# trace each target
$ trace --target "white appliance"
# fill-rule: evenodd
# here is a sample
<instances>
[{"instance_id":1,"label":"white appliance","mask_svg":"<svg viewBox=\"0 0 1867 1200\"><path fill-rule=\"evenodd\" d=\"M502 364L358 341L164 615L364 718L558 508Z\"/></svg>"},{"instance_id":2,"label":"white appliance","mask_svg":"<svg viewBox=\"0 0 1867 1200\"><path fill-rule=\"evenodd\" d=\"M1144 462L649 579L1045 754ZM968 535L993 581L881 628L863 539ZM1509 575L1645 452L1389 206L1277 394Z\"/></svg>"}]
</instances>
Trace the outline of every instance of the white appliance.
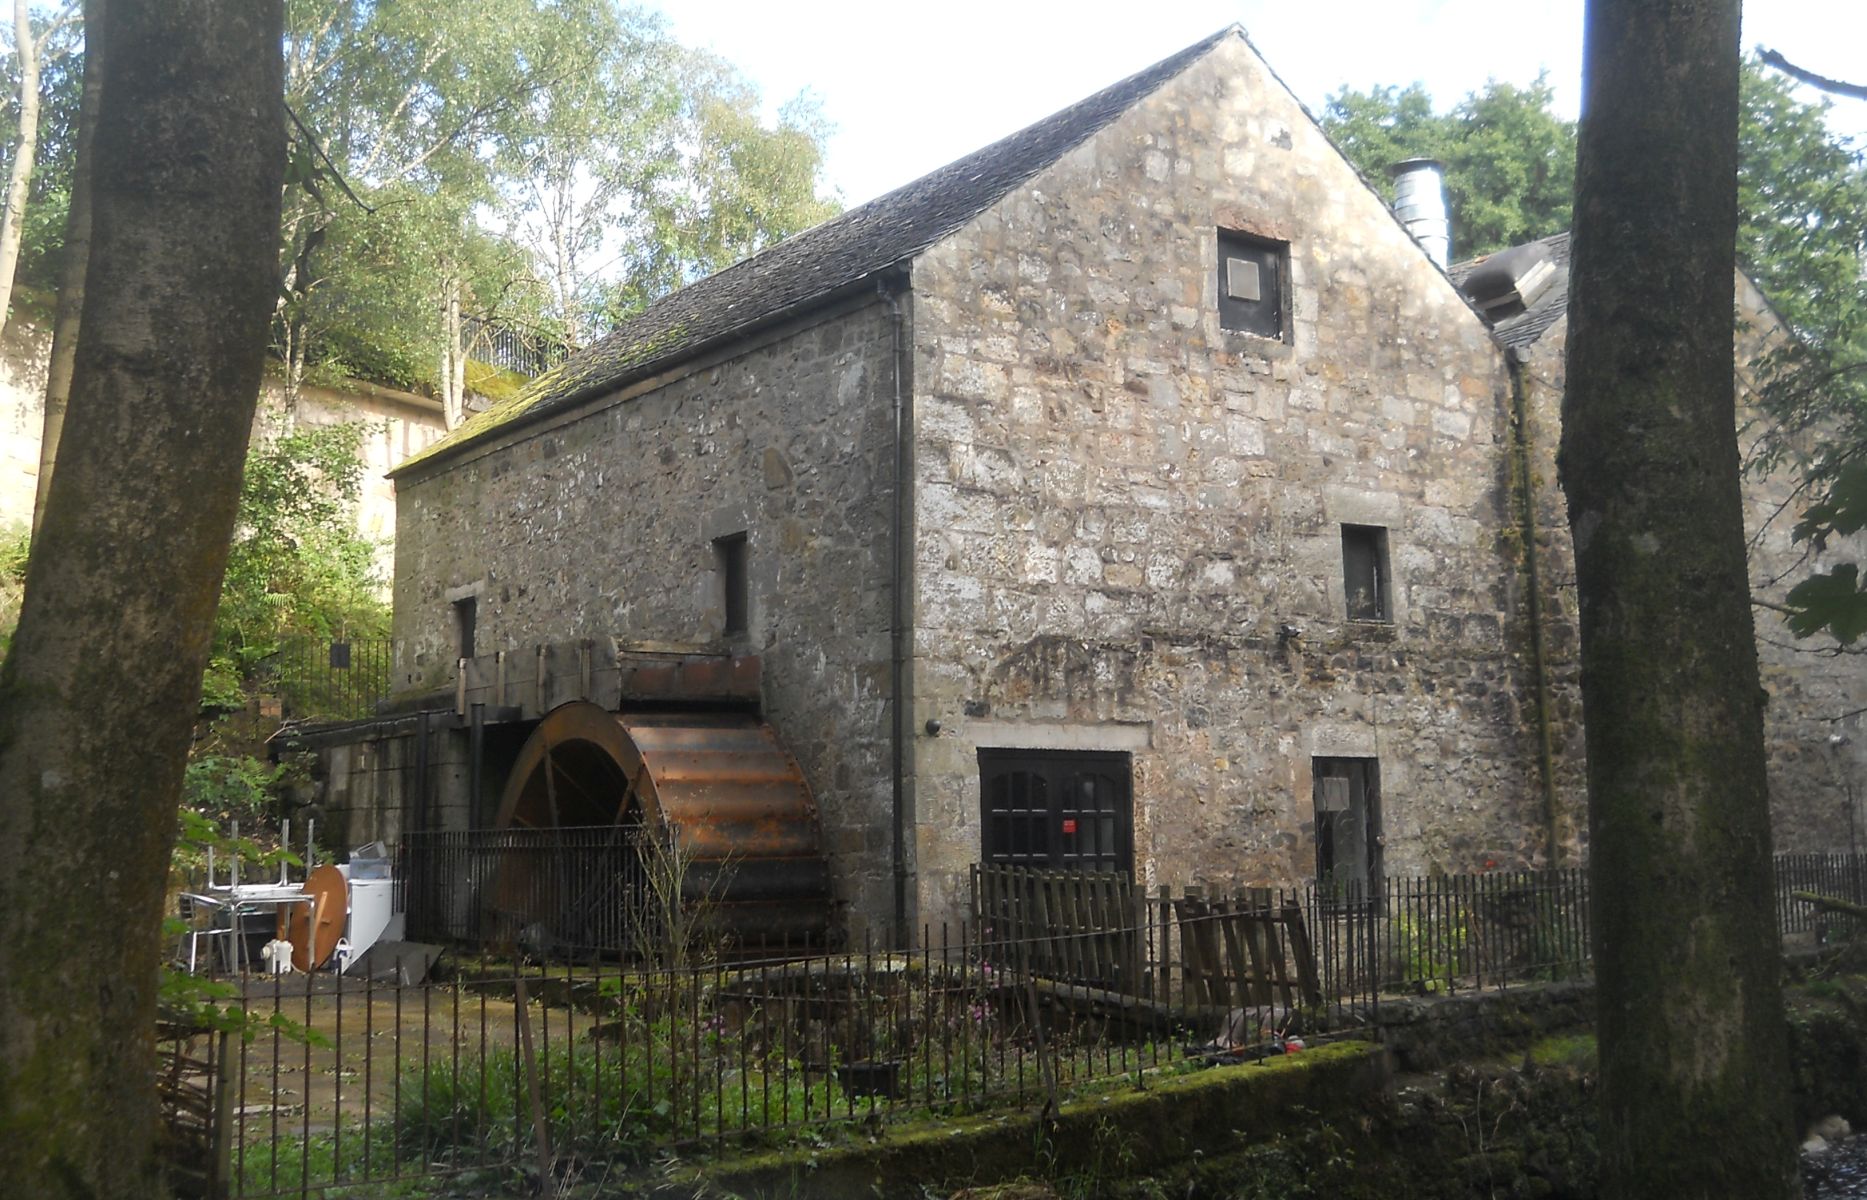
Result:
<instances>
[{"instance_id":1,"label":"white appliance","mask_svg":"<svg viewBox=\"0 0 1867 1200\"><path fill-rule=\"evenodd\" d=\"M340 968L346 972L378 940L398 940L401 935L402 916L393 911L394 883L387 854L380 843L371 843L351 851L351 862L339 866L348 881L348 908L345 935L349 951Z\"/></svg>"}]
</instances>

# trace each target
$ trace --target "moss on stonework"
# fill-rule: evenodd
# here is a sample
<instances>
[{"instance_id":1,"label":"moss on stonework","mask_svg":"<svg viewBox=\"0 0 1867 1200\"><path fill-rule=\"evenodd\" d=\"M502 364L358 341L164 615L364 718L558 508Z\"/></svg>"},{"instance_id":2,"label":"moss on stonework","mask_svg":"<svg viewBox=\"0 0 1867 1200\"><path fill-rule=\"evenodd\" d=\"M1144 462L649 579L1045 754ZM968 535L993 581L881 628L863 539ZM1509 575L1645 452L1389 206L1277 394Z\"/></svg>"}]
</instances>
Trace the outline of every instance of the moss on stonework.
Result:
<instances>
[{"instance_id":1,"label":"moss on stonework","mask_svg":"<svg viewBox=\"0 0 1867 1200\"><path fill-rule=\"evenodd\" d=\"M1165 1200L1393 1200L1467 1200L1471 1197L1582 1200L1597 1194L1598 1168L1595 1038L1585 1033L1546 1037L1507 1057L1463 1064L1388 1086L1377 1047L1354 1042L1256 1065L1202 1070L1066 1104L1054 1121L1040 1122L1029 1113L976 1115L881 1129L848 1127L805 1147L770 1151L694 1171L657 1194L759 1197L954 1197L958 1200ZM1827 974L1786 990L1799 1128L1833 1112L1867 1126L1867 975Z\"/></svg>"},{"instance_id":2,"label":"moss on stonework","mask_svg":"<svg viewBox=\"0 0 1867 1200\"><path fill-rule=\"evenodd\" d=\"M520 393L528 382L526 377L515 372L470 358L465 365L465 387L467 391L484 397L496 404L511 401Z\"/></svg>"},{"instance_id":3,"label":"moss on stonework","mask_svg":"<svg viewBox=\"0 0 1867 1200\"><path fill-rule=\"evenodd\" d=\"M584 384L587 365L584 355L575 355L519 387L511 389L502 399L485 392L495 402L428 447L404 460L391 474L400 475L421 464L427 463L466 445L481 440L506 427L518 425L537 408L575 393ZM607 373L619 376L631 368L649 362L669 346L685 337L687 326L679 323L623 351L607 355L604 365Z\"/></svg>"},{"instance_id":4,"label":"moss on stonework","mask_svg":"<svg viewBox=\"0 0 1867 1200\"><path fill-rule=\"evenodd\" d=\"M1786 1011L1789 1028L1792 1083L1798 1131L1829 1114L1840 1114L1857 1127L1867 1125L1867 975L1847 975L1809 980L1788 989Z\"/></svg>"}]
</instances>

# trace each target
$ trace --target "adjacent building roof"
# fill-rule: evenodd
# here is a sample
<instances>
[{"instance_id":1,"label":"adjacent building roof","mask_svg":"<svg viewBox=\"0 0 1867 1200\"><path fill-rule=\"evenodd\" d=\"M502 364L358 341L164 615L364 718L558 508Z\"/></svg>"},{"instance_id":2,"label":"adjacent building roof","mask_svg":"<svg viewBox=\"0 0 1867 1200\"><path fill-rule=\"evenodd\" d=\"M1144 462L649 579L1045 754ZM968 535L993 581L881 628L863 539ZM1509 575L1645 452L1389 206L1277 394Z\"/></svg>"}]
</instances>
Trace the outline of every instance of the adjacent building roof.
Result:
<instances>
[{"instance_id":1,"label":"adjacent building roof","mask_svg":"<svg viewBox=\"0 0 1867 1200\"><path fill-rule=\"evenodd\" d=\"M451 454L516 422L528 422L622 387L873 278L942 240L1095 134L1227 38L1246 36L1235 24L1142 71L977 152L668 295L602 339L530 383L518 395L479 414L427 450L405 461L392 475Z\"/></svg>"},{"instance_id":2,"label":"adjacent building roof","mask_svg":"<svg viewBox=\"0 0 1867 1200\"><path fill-rule=\"evenodd\" d=\"M1565 315L1569 296L1570 234L1566 231L1509 250L1529 249L1536 257L1548 262L1555 270L1555 276L1547 288L1528 306L1495 318L1489 318L1495 338L1508 349L1526 350ZM1447 272L1451 279L1463 289L1467 279L1477 267L1493 255L1478 258L1452 265Z\"/></svg>"}]
</instances>

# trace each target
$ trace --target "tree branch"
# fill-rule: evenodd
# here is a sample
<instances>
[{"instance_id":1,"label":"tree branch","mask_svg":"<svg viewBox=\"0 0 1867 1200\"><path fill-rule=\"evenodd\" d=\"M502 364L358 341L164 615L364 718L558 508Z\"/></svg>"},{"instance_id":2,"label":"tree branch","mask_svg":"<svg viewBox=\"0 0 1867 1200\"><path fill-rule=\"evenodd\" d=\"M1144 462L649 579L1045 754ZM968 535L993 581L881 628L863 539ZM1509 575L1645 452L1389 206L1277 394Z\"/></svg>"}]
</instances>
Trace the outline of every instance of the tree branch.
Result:
<instances>
[{"instance_id":1,"label":"tree branch","mask_svg":"<svg viewBox=\"0 0 1867 1200\"><path fill-rule=\"evenodd\" d=\"M1841 81L1823 76L1795 65L1775 50L1764 49L1759 52L1760 61L1800 82L1832 94L1854 99L1867 100L1867 86Z\"/></svg>"}]
</instances>

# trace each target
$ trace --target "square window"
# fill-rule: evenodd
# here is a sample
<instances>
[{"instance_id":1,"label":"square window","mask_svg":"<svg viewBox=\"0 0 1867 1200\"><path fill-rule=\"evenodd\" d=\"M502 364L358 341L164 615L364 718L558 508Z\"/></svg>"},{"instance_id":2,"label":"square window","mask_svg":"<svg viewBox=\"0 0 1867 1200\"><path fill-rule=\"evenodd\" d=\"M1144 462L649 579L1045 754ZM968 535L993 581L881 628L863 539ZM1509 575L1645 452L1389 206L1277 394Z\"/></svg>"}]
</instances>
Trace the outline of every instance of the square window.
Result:
<instances>
[{"instance_id":1,"label":"square window","mask_svg":"<svg viewBox=\"0 0 1867 1200\"><path fill-rule=\"evenodd\" d=\"M723 635L727 637L743 636L749 630L748 544L745 531L714 539L713 544L721 590L720 597L723 616Z\"/></svg>"},{"instance_id":2,"label":"square window","mask_svg":"<svg viewBox=\"0 0 1867 1200\"><path fill-rule=\"evenodd\" d=\"M1382 622L1391 620L1391 603L1388 562L1387 529L1375 526L1342 525L1345 604L1345 614L1349 620Z\"/></svg>"},{"instance_id":3,"label":"square window","mask_svg":"<svg viewBox=\"0 0 1867 1200\"><path fill-rule=\"evenodd\" d=\"M1217 295L1222 328L1279 340L1287 338L1288 244L1222 230L1218 234L1218 266Z\"/></svg>"}]
</instances>

